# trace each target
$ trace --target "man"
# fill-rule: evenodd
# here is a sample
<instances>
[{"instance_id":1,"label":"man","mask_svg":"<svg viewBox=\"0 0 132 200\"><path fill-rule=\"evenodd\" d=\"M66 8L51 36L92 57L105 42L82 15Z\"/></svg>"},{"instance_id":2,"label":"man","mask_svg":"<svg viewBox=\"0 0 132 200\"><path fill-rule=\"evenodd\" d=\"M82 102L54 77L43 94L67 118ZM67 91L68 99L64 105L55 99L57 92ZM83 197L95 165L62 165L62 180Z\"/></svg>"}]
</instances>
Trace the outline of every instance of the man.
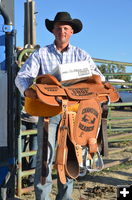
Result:
<instances>
[{"instance_id":1,"label":"man","mask_svg":"<svg viewBox=\"0 0 132 200\"><path fill-rule=\"evenodd\" d=\"M71 36L81 31L82 29L82 22L78 19L72 19L68 12L60 12L55 15L54 21L46 19L45 22L46 27L50 32L54 34L55 40L53 44L45 46L46 47L41 48L33 53L25 63L18 73L15 82L20 91L24 96L32 98L36 98L37 96L36 92L31 88L29 87L37 76L43 74L51 73L54 68L59 64L66 63L71 63L79 61L88 61L91 67L92 73L100 75L103 82L105 79L104 77L94 63L90 56L84 51L77 47L71 45L69 42ZM49 195L51 191L52 183L51 173L52 171L52 163L54 158L55 152L55 145L57 128L62 116L58 115L57 116L51 117L48 130L48 141L50 145L50 149L48 149L48 159L49 157L48 166L48 172L45 185L40 184L41 168L42 141L43 133L43 117L40 118L38 124L38 145L37 162L35 178L35 192L37 200L48 200L50 199ZM58 193L55 200L71 200L72 198L73 180L67 177L67 181L64 185L59 181L59 177L57 182L58 188Z\"/></svg>"}]
</instances>

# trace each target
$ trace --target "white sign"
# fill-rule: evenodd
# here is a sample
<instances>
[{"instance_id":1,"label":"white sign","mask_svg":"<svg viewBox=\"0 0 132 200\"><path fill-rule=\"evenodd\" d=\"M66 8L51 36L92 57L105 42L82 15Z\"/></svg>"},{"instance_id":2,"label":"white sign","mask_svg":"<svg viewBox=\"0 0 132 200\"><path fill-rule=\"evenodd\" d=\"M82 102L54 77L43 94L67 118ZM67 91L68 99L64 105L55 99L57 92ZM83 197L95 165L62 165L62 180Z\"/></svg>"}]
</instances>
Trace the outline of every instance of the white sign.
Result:
<instances>
[{"instance_id":1,"label":"white sign","mask_svg":"<svg viewBox=\"0 0 132 200\"><path fill-rule=\"evenodd\" d=\"M55 76L60 81L66 81L70 80L86 78L87 77L92 76L92 74L89 62L87 61L82 61L78 62L62 64L58 65L52 72L51 74Z\"/></svg>"}]
</instances>

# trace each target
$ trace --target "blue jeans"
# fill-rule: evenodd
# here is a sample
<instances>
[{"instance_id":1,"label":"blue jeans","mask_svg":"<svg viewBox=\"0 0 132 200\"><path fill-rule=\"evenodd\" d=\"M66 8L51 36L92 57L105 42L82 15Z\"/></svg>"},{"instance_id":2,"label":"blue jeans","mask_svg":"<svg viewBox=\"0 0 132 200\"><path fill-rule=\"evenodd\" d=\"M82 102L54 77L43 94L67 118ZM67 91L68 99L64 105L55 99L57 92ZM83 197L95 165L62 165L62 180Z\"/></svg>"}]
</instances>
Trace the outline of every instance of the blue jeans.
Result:
<instances>
[{"instance_id":1,"label":"blue jeans","mask_svg":"<svg viewBox=\"0 0 132 200\"><path fill-rule=\"evenodd\" d=\"M34 187L35 185L35 190L36 200L50 200L50 196L49 198L52 188L52 165L54 160L56 145L56 136L57 130L61 117L60 115L56 115L58 116L51 117L50 120L48 130L48 173L46 178L46 182L43 186L40 182L41 170L42 154L42 150L43 132L43 124L44 126L43 117L39 118L38 127L38 149L37 156L36 169ZM56 197L56 200L72 200L71 196L73 188L73 180L67 177L67 181L66 184L62 184L59 180L59 178L57 179L58 193Z\"/></svg>"}]
</instances>

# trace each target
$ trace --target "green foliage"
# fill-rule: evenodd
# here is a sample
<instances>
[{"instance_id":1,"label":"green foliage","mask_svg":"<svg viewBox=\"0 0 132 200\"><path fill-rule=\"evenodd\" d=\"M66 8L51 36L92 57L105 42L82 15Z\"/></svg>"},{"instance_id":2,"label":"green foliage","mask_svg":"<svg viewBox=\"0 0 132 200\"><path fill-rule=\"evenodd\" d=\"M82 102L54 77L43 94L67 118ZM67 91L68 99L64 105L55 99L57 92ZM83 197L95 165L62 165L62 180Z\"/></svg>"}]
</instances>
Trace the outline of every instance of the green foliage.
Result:
<instances>
[{"instance_id":1,"label":"green foliage","mask_svg":"<svg viewBox=\"0 0 132 200\"><path fill-rule=\"evenodd\" d=\"M108 75L108 79L122 79L126 81L126 82L130 82L131 78L131 76L129 75L124 75L126 72L126 67L124 65L120 65L116 64L118 65L108 64L101 64L103 65L98 65L98 67L103 74L105 75L106 74L111 74L109 75Z\"/></svg>"}]
</instances>

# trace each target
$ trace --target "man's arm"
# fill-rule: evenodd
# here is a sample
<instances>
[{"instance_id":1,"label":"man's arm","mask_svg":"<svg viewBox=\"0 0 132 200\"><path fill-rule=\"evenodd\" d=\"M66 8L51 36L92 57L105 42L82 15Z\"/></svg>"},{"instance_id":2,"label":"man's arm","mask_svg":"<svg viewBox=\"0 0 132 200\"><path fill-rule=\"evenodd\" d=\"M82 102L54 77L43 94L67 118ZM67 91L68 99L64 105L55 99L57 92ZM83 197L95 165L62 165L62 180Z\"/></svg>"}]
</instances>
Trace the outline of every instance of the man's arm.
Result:
<instances>
[{"instance_id":1,"label":"man's arm","mask_svg":"<svg viewBox=\"0 0 132 200\"><path fill-rule=\"evenodd\" d=\"M34 80L38 75L40 67L40 63L39 54L37 50L36 52L35 52L28 58L24 64L20 69L15 79L15 83L20 92L22 96L31 96L29 97L33 96L34 97L35 95L35 91L33 89L29 88L31 89L28 88L33 84Z\"/></svg>"},{"instance_id":2,"label":"man's arm","mask_svg":"<svg viewBox=\"0 0 132 200\"><path fill-rule=\"evenodd\" d=\"M78 54L81 61L88 61L92 72L92 74L99 75L101 77L101 81L104 82L105 81L105 77L104 76L98 68L95 63L91 57L86 51L79 49L78 48L79 52Z\"/></svg>"},{"instance_id":3,"label":"man's arm","mask_svg":"<svg viewBox=\"0 0 132 200\"><path fill-rule=\"evenodd\" d=\"M90 58L89 60L92 72L92 74L97 75L99 75L101 77L101 81L104 82L105 81L105 77L104 76L98 68L91 57Z\"/></svg>"}]
</instances>

